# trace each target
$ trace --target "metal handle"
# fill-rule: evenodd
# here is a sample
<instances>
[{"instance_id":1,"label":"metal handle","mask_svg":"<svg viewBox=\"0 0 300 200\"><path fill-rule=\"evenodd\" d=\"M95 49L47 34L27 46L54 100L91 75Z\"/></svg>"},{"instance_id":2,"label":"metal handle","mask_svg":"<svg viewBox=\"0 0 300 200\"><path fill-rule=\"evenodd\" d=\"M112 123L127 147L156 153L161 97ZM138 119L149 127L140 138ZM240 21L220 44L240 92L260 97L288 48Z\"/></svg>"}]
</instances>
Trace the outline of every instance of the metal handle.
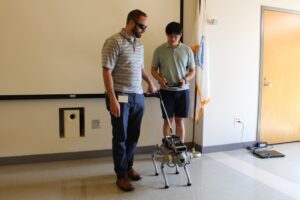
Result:
<instances>
[{"instance_id":1,"label":"metal handle","mask_svg":"<svg viewBox=\"0 0 300 200\"><path fill-rule=\"evenodd\" d=\"M272 83L268 82L264 82L264 86L267 87L272 87Z\"/></svg>"},{"instance_id":2,"label":"metal handle","mask_svg":"<svg viewBox=\"0 0 300 200\"><path fill-rule=\"evenodd\" d=\"M268 81L268 77L266 75L263 80L263 86L266 87L272 87L272 83Z\"/></svg>"}]
</instances>

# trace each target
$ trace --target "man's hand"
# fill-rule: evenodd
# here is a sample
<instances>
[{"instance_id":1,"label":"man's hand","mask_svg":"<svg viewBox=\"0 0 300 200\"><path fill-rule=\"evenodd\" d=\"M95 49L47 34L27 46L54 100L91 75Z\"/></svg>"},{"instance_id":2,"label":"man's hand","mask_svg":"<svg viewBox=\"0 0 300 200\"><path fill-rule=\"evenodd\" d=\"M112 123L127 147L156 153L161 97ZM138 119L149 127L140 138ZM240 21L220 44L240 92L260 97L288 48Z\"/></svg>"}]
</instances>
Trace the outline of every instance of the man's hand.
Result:
<instances>
[{"instance_id":1,"label":"man's hand","mask_svg":"<svg viewBox=\"0 0 300 200\"><path fill-rule=\"evenodd\" d=\"M117 118L120 117L121 114L120 109L120 105L116 98L112 98L114 99L110 99L110 110L111 114Z\"/></svg>"},{"instance_id":2,"label":"man's hand","mask_svg":"<svg viewBox=\"0 0 300 200\"><path fill-rule=\"evenodd\" d=\"M153 93L157 91L157 89L155 85L151 82L152 83L148 84L147 94L148 93Z\"/></svg>"},{"instance_id":3,"label":"man's hand","mask_svg":"<svg viewBox=\"0 0 300 200\"><path fill-rule=\"evenodd\" d=\"M178 83L180 88L186 84L186 83L185 79L181 79Z\"/></svg>"},{"instance_id":4,"label":"man's hand","mask_svg":"<svg viewBox=\"0 0 300 200\"><path fill-rule=\"evenodd\" d=\"M159 80L159 84L164 88L169 88L167 84L167 80L164 78L160 78Z\"/></svg>"}]
</instances>

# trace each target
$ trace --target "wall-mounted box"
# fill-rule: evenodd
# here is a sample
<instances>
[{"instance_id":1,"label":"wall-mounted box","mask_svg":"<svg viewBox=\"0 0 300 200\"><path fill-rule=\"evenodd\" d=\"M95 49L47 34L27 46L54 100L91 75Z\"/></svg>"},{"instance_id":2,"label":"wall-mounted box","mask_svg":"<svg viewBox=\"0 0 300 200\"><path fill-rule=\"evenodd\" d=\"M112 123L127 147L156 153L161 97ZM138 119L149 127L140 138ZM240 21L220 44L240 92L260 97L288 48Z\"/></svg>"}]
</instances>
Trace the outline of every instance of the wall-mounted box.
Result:
<instances>
[{"instance_id":1,"label":"wall-mounted box","mask_svg":"<svg viewBox=\"0 0 300 200\"><path fill-rule=\"evenodd\" d=\"M75 138L84 137L85 133L84 126L84 109L83 107L79 107L77 108L59 108L59 121L60 137L63 138Z\"/></svg>"}]
</instances>

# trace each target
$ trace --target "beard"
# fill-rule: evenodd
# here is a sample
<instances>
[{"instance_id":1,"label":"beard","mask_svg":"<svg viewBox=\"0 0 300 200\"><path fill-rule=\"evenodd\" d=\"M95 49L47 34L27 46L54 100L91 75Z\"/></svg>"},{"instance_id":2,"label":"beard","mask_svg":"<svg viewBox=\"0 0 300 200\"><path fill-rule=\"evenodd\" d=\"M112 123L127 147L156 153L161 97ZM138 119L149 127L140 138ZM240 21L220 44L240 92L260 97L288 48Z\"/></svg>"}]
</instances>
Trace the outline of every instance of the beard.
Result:
<instances>
[{"instance_id":1,"label":"beard","mask_svg":"<svg viewBox=\"0 0 300 200\"><path fill-rule=\"evenodd\" d=\"M133 35L137 38L141 38L142 34L143 33L139 32L137 27L135 26L133 30L132 31Z\"/></svg>"}]
</instances>

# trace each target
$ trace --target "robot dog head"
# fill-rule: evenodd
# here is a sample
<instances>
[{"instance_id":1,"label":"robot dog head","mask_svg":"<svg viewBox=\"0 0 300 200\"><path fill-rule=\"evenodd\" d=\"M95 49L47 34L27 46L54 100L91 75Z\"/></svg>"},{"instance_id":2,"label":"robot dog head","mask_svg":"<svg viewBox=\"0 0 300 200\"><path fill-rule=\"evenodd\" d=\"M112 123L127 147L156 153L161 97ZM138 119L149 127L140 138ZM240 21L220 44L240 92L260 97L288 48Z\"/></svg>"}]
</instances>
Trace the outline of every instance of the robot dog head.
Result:
<instances>
[{"instance_id":1,"label":"robot dog head","mask_svg":"<svg viewBox=\"0 0 300 200\"><path fill-rule=\"evenodd\" d=\"M188 151L187 150L187 149L186 145L182 143L179 136L173 135L169 135L171 136L166 136L166 137L162 139L162 142L165 146L166 147L171 150L173 150L174 153L179 153Z\"/></svg>"},{"instance_id":2,"label":"robot dog head","mask_svg":"<svg viewBox=\"0 0 300 200\"><path fill-rule=\"evenodd\" d=\"M179 165L177 166L181 167L187 164L190 164L190 162L192 158L192 154L189 152L180 152L182 153L174 154L172 160L173 158L173 163Z\"/></svg>"}]
</instances>

